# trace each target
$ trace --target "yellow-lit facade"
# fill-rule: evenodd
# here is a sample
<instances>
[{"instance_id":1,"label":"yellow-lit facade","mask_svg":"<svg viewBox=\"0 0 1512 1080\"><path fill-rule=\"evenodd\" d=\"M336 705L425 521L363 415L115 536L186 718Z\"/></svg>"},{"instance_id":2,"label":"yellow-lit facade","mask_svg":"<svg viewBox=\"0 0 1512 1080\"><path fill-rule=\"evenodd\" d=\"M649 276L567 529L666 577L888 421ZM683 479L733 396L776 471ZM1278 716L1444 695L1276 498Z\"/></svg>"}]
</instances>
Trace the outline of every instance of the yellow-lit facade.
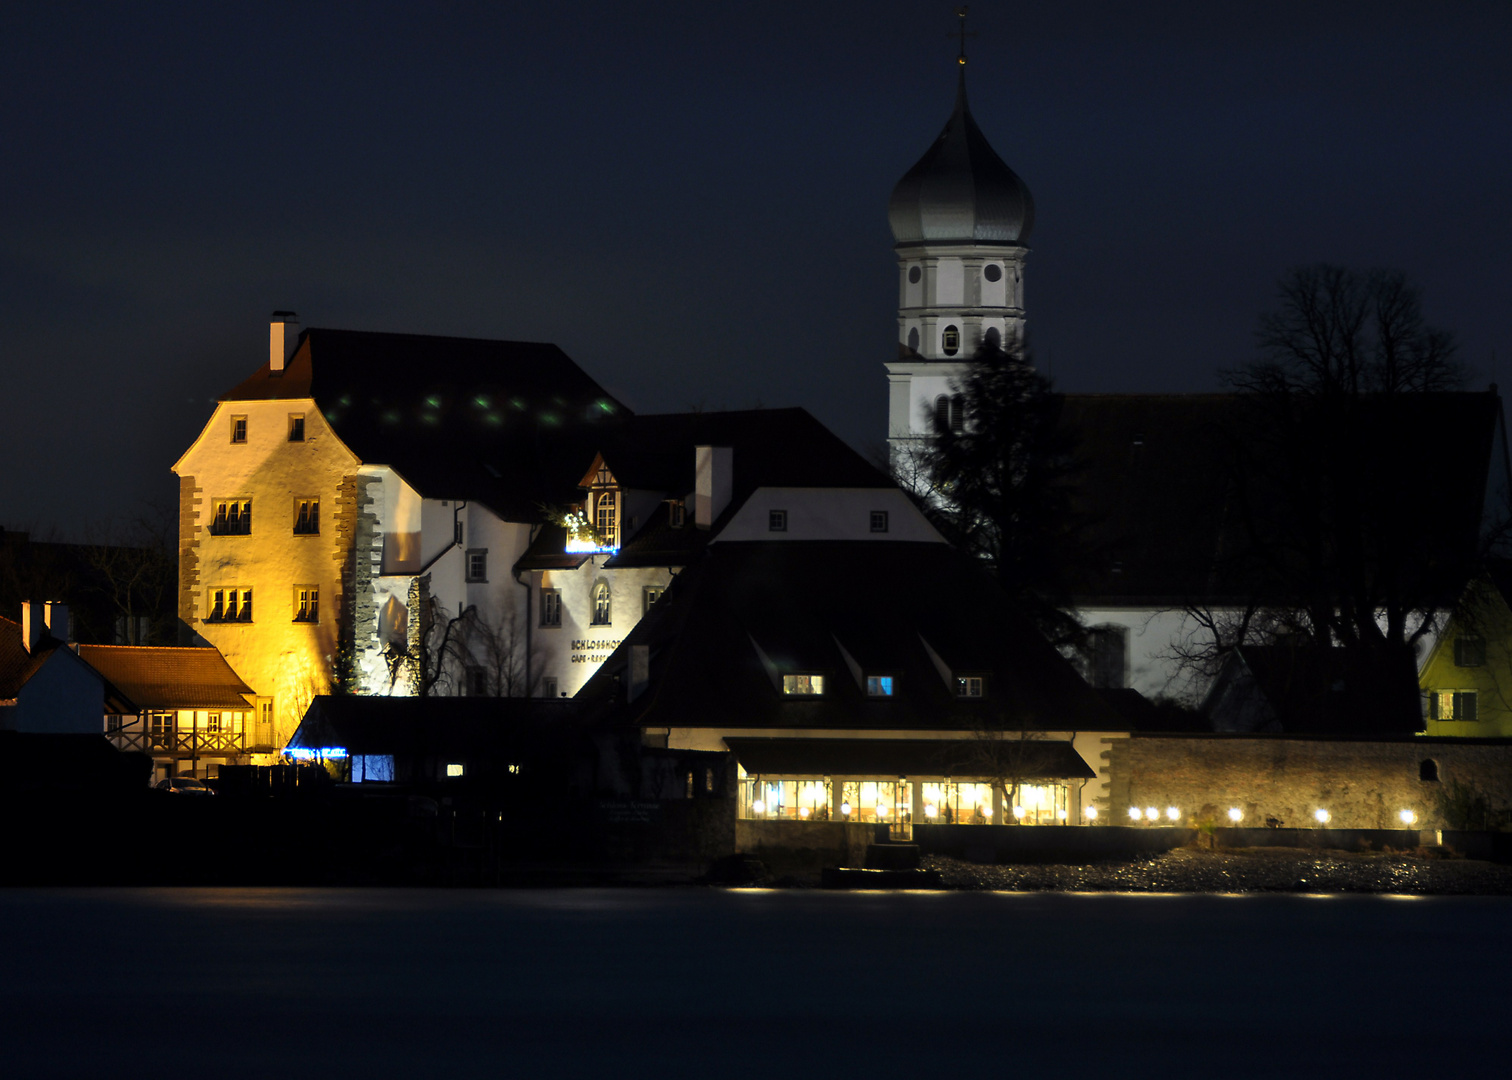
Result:
<instances>
[{"instance_id":1,"label":"yellow-lit facade","mask_svg":"<svg viewBox=\"0 0 1512 1080\"><path fill-rule=\"evenodd\" d=\"M1512 737L1512 613L1499 589L1487 580L1472 584L1464 603L1435 643L1420 673L1420 686L1424 694L1424 731L1431 736L1488 737Z\"/></svg>"}]
</instances>

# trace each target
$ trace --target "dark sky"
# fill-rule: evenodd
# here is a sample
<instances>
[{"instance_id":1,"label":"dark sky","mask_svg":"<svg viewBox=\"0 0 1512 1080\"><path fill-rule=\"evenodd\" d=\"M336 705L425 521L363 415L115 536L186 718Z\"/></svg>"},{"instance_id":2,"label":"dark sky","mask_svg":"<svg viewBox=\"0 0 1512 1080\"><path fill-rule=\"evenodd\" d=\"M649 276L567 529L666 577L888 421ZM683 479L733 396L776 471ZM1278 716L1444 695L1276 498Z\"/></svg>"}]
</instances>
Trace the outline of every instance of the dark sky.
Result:
<instances>
[{"instance_id":1,"label":"dark sky","mask_svg":"<svg viewBox=\"0 0 1512 1080\"><path fill-rule=\"evenodd\" d=\"M0 524L73 535L173 490L169 467L199 430L216 397L266 360L266 314L291 307L306 325L553 341L638 411L801 404L863 451L885 438L885 362L895 349L896 278L885 209L892 185L929 145L951 111L955 76L952 4L906 0L835 3L316 4L6 4L0 12L0 382L8 465L0 482ZM1429 319L1455 331L1481 383L1510 359L1494 320L1512 310L1512 4L1497 2L979 2L972 5L971 102L983 131L1036 195L1026 298L1037 361L1072 391L1213 390L1218 369L1249 357L1255 321L1287 267L1316 260L1401 267L1424 288Z\"/></svg>"}]
</instances>

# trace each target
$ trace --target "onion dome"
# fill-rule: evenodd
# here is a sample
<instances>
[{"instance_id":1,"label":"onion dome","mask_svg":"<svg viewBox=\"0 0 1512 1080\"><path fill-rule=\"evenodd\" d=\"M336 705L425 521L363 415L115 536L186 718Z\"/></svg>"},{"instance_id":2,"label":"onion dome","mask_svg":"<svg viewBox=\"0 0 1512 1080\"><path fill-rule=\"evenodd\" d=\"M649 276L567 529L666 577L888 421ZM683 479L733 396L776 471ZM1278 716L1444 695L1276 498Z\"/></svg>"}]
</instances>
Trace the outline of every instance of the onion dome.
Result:
<instances>
[{"instance_id":1,"label":"onion dome","mask_svg":"<svg viewBox=\"0 0 1512 1080\"><path fill-rule=\"evenodd\" d=\"M1024 244L1033 224L1033 201L1025 184L994 151L971 116L967 103L963 70L954 111L935 143L895 186L889 203L889 222L897 244L938 243Z\"/></svg>"}]
</instances>

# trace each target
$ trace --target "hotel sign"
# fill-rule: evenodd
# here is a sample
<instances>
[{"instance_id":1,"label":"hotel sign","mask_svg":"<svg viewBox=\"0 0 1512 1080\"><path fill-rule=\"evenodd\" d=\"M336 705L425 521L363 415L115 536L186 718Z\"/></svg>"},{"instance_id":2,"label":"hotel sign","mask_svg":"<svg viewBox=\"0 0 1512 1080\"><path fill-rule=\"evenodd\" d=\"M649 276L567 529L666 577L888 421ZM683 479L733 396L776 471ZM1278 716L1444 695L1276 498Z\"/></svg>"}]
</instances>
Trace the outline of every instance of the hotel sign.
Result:
<instances>
[{"instance_id":1,"label":"hotel sign","mask_svg":"<svg viewBox=\"0 0 1512 1080\"><path fill-rule=\"evenodd\" d=\"M620 645L622 639L586 640L575 639L571 643L572 654L570 658L571 663L588 663L599 664L607 660L609 655Z\"/></svg>"}]
</instances>

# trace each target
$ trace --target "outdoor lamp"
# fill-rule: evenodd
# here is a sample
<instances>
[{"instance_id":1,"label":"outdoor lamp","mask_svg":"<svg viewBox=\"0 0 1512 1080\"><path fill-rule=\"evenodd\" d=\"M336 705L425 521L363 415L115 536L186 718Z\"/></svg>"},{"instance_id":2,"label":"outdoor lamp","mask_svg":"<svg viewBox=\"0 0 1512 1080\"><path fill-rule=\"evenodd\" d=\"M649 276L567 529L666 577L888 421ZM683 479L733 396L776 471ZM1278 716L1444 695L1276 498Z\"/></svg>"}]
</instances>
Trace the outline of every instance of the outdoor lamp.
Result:
<instances>
[{"instance_id":1,"label":"outdoor lamp","mask_svg":"<svg viewBox=\"0 0 1512 1080\"><path fill-rule=\"evenodd\" d=\"M1021 805L1016 805L1012 807L1012 812L1015 818L1021 820L1025 817L1026 813L1025 808Z\"/></svg>"},{"instance_id":2,"label":"outdoor lamp","mask_svg":"<svg viewBox=\"0 0 1512 1080\"><path fill-rule=\"evenodd\" d=\"M1057 819L1064 822L1068 817L1068 811L1064 809L1057 810ZM1095 809L1090 816L1095 817Z\"/></svg>"},{"instance_id":3,"label":"outdoor lamp","mask_svg":"<svg viewBox=\"0 0 1512 1080\"><path fill-rule=\"evenodd\" d=\"M932 819L937 816L937 807L933 804L927 804L924 809L925 817Z\"/></svg>"},{"instance_id":4,"label":"outdoor lamp","mask_svg":"<svg viewBox=\"0 0 1512 1080\"><path fill-rule=\"evenodd\" d=\"M752 804L752 809L754 813L761 814L765 812L766 806L765 802L760 799L755 799Z\"/></svg>"},{"instance_id":5,"label":"outdoor lamp","mask_svg":"<svg viewBox=\"0 0 1512 1080\"><path fill-rule=\"evenodd\" d=\"M1315 811L1315 818L1319 824L1324 824L1328 823L1331 817L1330 813L1326 809L1320 808Z\"/></svg>"},{"instance_id":6,"label":"outdoor lamp","mask_svg":"<svg viewBox=\"0 0 1512 1080\"><path fill-rule=\"evenodd\" d=\"M875 808L876 815L879 817L884 817L887 812L887 807L883 804L878 803Z\"/></svg>"},{"instance_id":7,"label":"outdoor lamp","mask_svg":"<svg viewBox=\"0 0 1512 1080\"><path fill-rule=\"evenodd\" d=\"M1241 809L1237 807L1233 807L1228 810L1228 816L1231 822L1238 823L1241 819L1243 815Z\"/></svg>"},{"instance_id":8,"label":"outdoor lamp","mask_svg":"<svg viewBox=\"0 0 1512 1080\"><path fill-rule=\"evenodd\" d=\"M1098 816L1098 809L1094 806L1089 805L1084 809L1085 817L1089 820L1096 820Z\"/></svg>"},{"instance_id":9,"label":"outdoor lamp","mask_svg":"<svg viewBox=\"0 0 1512 1080\"><path fill-rule=\"evenodd\" d=\"M799 811L799 816L802 818L807 818L810 814L810 810L806 807L802 807Z\"/></svg>"},{"instance_id":10,"label":"outdoor lamp","mask_svg":"<svg viewBox=\"0 0 1512 1080\"><path fill-rule=\"evenodd\" d=\"M1178 820L1180 816L1180 813L1179 809L1173 806L1167 808L1166 813L1167 819L1173 822Z\"/></svg>"},{"instance_id":11,"label":"outdoor lamp","mask_svg":"<svg viewBox=\"0 0 1512 1080\"><path fill-rule=\"evenodd\" d=\"M847 801L841 803L841 812L842 816L848 816L851 814L852 810L851 804Z\"/></svg>"},{"instance_id":12,"label":"outdoor lamp","mask_svg":"<svg viewBox=\"0 0 1512 1080\"><path fill-rule=\"evenodd\" d=\"M1400 819L1404 825L1413 825L1416 821L1417 817L1414 811L1407 809L1403 809L1399 815Z\"/></svg>"},{"instance_id":13,"label":"outdoor lamp","mask_svg":"<svg viewBox=\"0 0 1512 1080\"><path fill-rule=\"evenodd\" d=\"M1150 807L1146 809L1146 819L1152 822L1158 821L1159 817L1158 810L1154 807Z\"/></svg>"},{"instance_id":14,"label":"outdoor lamp","mask_svg":"<svg viewBox=\"0 0 1512 1080\"><path fill-rule=\"evenodd\" d=\"M982 812L985 817L990 819L993 814L993 809L989 806L982 806Z\"/></svg>"},{"instance_id":15,"label":"outdoor lamp","mask_svg":"<svg viewBox=\"0 0 1512 1080\"><path fill-rule=\"evenodd\" d=\"M1137 821L1141 820L1142 816L1142 811L1137 807L1131 807L1129 809L1129 815L1132 820Z\"/></svg>"}]
</instances>

